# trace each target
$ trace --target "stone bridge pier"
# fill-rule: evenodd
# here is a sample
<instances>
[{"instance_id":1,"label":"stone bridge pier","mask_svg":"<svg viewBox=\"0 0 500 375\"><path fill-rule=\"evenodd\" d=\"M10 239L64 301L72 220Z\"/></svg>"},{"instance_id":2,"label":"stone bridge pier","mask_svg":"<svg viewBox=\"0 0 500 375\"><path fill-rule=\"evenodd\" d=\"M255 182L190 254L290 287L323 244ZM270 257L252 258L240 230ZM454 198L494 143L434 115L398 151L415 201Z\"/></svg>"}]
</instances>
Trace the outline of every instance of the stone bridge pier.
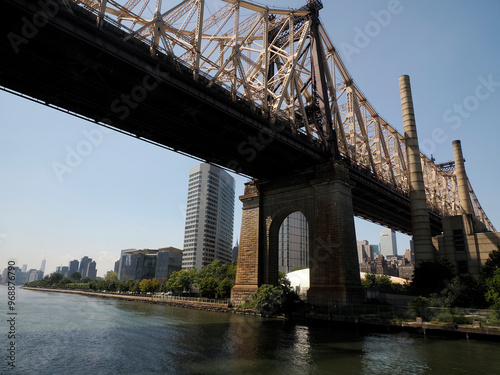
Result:
<instances>
[{"instance_id":1,"label":"stone bridge pier","mask_svg":"<svg viewBox=\"0 0 500 375\"><path fill-rule=\"evenodd\" d=\"M365 297L361 286L355 232L352 197L351 192L353 185L349 177L349 172L342 162L334 162L330 161L308 172L290 178L267 182L252 181L246 185L244 195L239 198L243 203L242 223L236 280L231 296L233 304L238 305L246 297L250 297L261 284L278 284L278 255L279 229L284 219L293 212L299 211L307 218L309 230L309 247L310 288L308 294L308 300L312 305L325 306L329 303L361 303Z\"/></svg>"}]
</instances>

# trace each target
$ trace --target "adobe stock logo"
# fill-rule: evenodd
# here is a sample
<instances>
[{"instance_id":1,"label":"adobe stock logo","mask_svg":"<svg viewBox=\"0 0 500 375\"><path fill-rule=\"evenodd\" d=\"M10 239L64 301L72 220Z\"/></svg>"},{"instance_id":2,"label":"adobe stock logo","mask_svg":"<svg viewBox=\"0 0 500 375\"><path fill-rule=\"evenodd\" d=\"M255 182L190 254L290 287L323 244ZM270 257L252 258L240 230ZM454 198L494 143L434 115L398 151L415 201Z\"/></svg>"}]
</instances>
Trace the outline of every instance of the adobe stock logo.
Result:
<instances>
[{"instance_id":1,"label":"adobe stock logo","mask_svg":"<svg viewBox=\"0 0 500 375\"><path fill-rule=\"evenodd\" d=\"M13 32L8 33L7 37L15 53L19 53L21 45L26 44L38 34L39 30L47 25L51 19L55 17L59 11L59 6L56 1L50 0L46 0L44 1L40 0L36 3L41 9L35 13L31 19L24 16L21 19L22 25L20 29L20 34Z\"/></svg>"},{"instance_id":2,"label":"adobe stock logo","mask_svg":"<svg viewBox=\"0 0 500 375\"><path fill-rule=\"evenodd\" d=\"M60 184L63 182L63 177L66 173L70 173L82 163L84 158L85 157L91 154L95 147L98 147L103 141L105 133L109 133L112 131L106 128L94 129L88 130L84 129L82 132L84 139L79 142L75 147L69 146L65 146L66 153L65 162L53 161L51 165L54 172Z\"/></svg>"},{"instance_id":3,"label":"adobe stock logo","mask_svg":"<svg viewBox=\"0 0 500 375\"><path fill-rule=\"evenodd\" d=\"M103 142L104 135L113 131L107 128L98 128L100 129L85 130L81 131L84 137L75 147L69 146L65 146L66 154L64 163L57 161L53 161L51 166L60 184L63 182L63 175L73 172L75 168L82 164L84 158L91 154L93 150ZM123 93L110 104L110 111L120 120L125 120L142 102L146 100L150 92L158 87L160 81L148 74L143 77L140 85L134 86L129 92ZM114 121L107 117L98 121L112 126Z\"/></svg>"},{"instance_id":4,"label":"adobe stock logo","mask_svg":"<svg viewBox=\"0 0 500 375\"><path fill-rule=\"evenodd\" d=\"M475 88L472 94L467 96L461 101L453 103L453 106L445 111L442 117L445 122L449 124L452 130L458 130L462 125L464 120L468 119L473 113L479 109L481 102L485 101L492 97L497 89L500 85L500 81L494 81L491 73L487 78L480 76L477 79L479 83ZM441 144L448 141L449 137L446 130L441 127L437 127L432 130L431 137L426 139L420 143L421 150L425 154L432 154L435 150L437 145Z\"/></svg>"}]
</instances>

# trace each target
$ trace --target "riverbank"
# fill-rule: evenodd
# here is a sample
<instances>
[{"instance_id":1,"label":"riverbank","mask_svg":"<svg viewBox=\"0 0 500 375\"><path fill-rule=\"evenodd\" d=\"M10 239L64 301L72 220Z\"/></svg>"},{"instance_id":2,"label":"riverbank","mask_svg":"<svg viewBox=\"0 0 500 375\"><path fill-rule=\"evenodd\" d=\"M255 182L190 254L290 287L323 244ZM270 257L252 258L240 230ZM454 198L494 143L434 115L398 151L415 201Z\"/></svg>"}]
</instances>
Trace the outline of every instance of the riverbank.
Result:
<instances>
[{"instance_id":1,"label":"riverbank","mask_svg":"<svg viewBox=\"0 0 500 375\"><path fill-rule=\"evenodd\" d=\"M335 327L336 329L383 333L408 332L425 336L441 336L449 338L458 338L500 341L500 327L482 327L478 324L467 325L445 324L423 322L420 318L413 322L390 319L384 319L372 314L355 316L333 315L313 313L300 317L293 317L291 321L304 322L310 324L327 324ZM243 309L229 306L225 304L197 301L181 300L165 297L140 296L125 294L60 289L38 288L22 287L27 290L59 293L78 294L93 297L114 299L172 306L206 311L261 316L256 309Z\"/></svg>"},{"instance_id":2,"label":"riverbank","mask_svg":"<svg viewBox=\"0 0 500 375\"><path fill-rule=\"evenodd\" d=\"M500 341L500 327L481 327L479 323L471 324L444 324L429 322L425 322L418 318L416 321L403 321L392 319L383 319L373 315L346 316L319 314L307 314L306 321L313 324L327 321L334 326L345 328L350 327L357 330L368 332L389 333L408 332L425 336L440 336L448 338L472 339L496 341Z\"/></svg>"},{"instance_id":3,"label":"riverbank","mask_svg":"<svg viewBox=\"0 0 500 375\"><path fill-rule=\"evenodd\" d=\"M122 300L156 304L173 306L215 312L240 314L260 316L260 313L254 309L243 309L231 307L225 304L207 302L184 300L179 300L167 297L147 296L141 296L125 294L113 293L96 292L62 289L38 288L23 287L23 289L35 291L63 293L83 295L93 297L106 298Z\"/></svg>"}]
</instances>

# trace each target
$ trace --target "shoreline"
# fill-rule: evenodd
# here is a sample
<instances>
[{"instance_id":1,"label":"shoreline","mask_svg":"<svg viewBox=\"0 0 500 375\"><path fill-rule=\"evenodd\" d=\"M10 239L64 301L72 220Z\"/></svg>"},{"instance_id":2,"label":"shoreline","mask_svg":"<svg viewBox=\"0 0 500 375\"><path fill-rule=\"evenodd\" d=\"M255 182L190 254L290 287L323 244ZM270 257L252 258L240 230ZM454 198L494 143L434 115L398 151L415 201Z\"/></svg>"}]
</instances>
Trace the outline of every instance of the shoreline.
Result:
<instances>
[{"instance_id":1,"label":"shoreline","mask_svg":"<svg viewBox=\"0 0 500 375\"><path fill-rule=\"evenodd\" d=\"M242 309L230 307L224 304L196 301L182 300L177 300L166 297L160 298L156 297L138 296L133 295L86 291L78 290L40 288L22 287L22 289L36 291L59 293L75 294L101 298L106 298L129 301L172 306L215 312L225 313L242 314L247 315L260 316L260 314L257 310L249 309Z\"/></svg>"},{"instance_id":2,"label":"shoreline","mask_svg":"<svg viewBox=\"0 0 500 375\"><path fill-rule=\"evenodd\" d=\"M418 321L398 321L391 319L382 319L371 316L341 316L312 313L300 318L290 318L292 322L299 323L329 325L341 330L356 330L373 333L387 333L408 332L424 336L438 336L459 339L475 339L493 341L500 341L500 327L484 327L469 325L442 324ZM21 287L27 290L57 293L63 293L83 295L92 297L105 298L170 306L222 313L242 314L262 317L256 309L242 309L228 306L224 304L197 301L179 300L171 299L167 297L159 298L121 294L61 289L39 288ZM286 319L281 316L272 319Z\"/></svg>"}]
</instances>

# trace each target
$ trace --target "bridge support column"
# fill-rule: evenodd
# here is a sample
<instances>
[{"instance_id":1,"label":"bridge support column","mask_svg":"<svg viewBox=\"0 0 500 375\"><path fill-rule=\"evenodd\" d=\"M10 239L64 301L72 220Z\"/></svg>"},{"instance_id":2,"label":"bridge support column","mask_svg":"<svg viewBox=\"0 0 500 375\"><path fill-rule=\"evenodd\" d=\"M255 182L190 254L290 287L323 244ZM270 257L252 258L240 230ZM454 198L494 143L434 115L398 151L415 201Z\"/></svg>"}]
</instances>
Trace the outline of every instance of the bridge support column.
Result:
<instances>
[{"instance_id":1,"label":"bridge support column","mask_svg":"<svg viewBox=\"0 0 500 375\"><path fill-rule=\"evenodd\" d=\"M364 292L361 287L356 241L352 196L351 192L353 185L349 178L349 171L340 163L335 163L331 178L321 179L314 183L314 205L315 213L310 224L311 231L309 260L310 266L310 288L308 292L308 302L317 306L325 306L332 304L361 303L364 299Z\"/></svg>"},{"instance_id":2,"label":"bridge support column","mask_svg":"<svg viewBox=\"0 0 500 375\"><path fill-rule=\"evenodd\" d=\"M243 207L239 247L237 272L235 285L231 292L231 300L234 305L242 304L245 298L250 298L253 293L259 288L259 238L260 230L259 226L260 216L260 197L257 188L257 182L253 181L246 184L244 194L240 199L243 203Z\"/></svg>"},{"instance_id":3,"label":"bridge support column","mask_svg":"<svg viewBox=\"0 0 500 375\"><path fill-rule=\"evenodd\" d=\"M278 284L278 255L279 229L284 219L293 212L300 211L307 219L309 226L309 247L310 288L308 294L308 301L314 305L325 306L331 303L358 303L364 300L364 293L361 286L355 234L353 208L351 191L353 184L350 179L348 169L340 162L328 162L312 171L283 180L264 182L253 182L246 185L244 195L240 198L243 202L243 211L237 274L231 298L234 305L241 303L245 297L249 297L261 284Z\"/></svg>"},{"instance_id":4,"label":"bridge support column","mask_svg":"<svg viewBox=\"0 0 500 375\"><path fill-rule=\"evenodd\" d=\"M406 146L407 160L409 171L410 200L415 263L417 264L422 261L430 261L435 259L434 248L432 241L428 208L426 198L425 187L422 169L422 160L420 154L412 97L409 75L404 75L399 78L400 92Z\"/></svg>"}]
</instances>

